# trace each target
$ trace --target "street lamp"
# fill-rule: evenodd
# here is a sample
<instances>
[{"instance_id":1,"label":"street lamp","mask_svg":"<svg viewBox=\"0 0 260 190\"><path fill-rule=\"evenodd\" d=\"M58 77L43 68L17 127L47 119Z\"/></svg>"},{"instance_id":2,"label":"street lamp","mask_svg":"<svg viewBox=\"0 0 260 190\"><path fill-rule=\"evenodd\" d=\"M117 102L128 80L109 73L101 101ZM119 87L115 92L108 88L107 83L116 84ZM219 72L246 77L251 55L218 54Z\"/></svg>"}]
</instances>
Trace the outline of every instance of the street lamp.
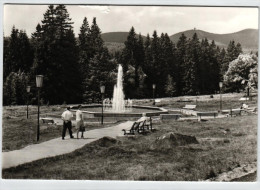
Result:
<instances>
[{"instance_id":1,"label":"street lamp","mask_svg":"<svg viewBox=\"0 0 260 190\"><path fill-rule=\"evenodd\" d=\"M36 86L38 90L38 118L37 133L37 141L39 141L40 131L40 123L39 119L40 113L40 88L42 87L43 81L43 75L36 75Z\"/></svg>"},{"instance_id":2,"label":"street lamp","mask_svg":"<svg viewBox=\"0 0 260 190\"><path fill-rule=\"evenodd\" d=\"M101 87L100 85L100 89L102 96L102 114L101 123L103 126L103 103L105 90L105 86L103 84Z\"/></svg>"},{"instance_id":3,"label":"street lamp","mask_svg":"<svg viewBox=\"0 0 260 190\"><path fill-rule=\"evenodd\" d=\"M222 113L222 92L223 82L219 82L220 94L220 113Z\"/></svg>"},{"instance_id":4,"label":"street lamp","mask_svg":"<svg viewBox=\"0 0 260 190\"><path fill-rule=\"evenodd\" d=\"M30 90L30 86L28 86L26 87L27 95L27 120L28 118L28 108L29 96Z\"/></svg>"},{"instance_id":5,"label":"street lamp","mask_svg":"<svg viewBox=\"0 0 260 190\"><path fill-rule=\"evenodd\" d=\"M155 92L156 84L154 84L152 85L153 91L153 98L154 100L153 105L155 105Z\"/></svg>"}]
</instances>

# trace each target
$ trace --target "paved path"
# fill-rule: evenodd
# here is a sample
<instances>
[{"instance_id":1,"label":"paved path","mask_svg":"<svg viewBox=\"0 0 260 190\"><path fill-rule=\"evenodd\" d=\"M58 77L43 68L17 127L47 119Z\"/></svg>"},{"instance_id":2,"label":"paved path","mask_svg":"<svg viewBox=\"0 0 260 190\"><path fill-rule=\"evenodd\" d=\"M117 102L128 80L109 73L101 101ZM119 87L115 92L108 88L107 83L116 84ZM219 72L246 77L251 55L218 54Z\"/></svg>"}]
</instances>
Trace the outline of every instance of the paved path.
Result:
<instances>
[{"instance_id":1,"label":"paved path","mask_svg":"<svg viewBox=\"0 0 260 190\"><path fill-rule=\"evenodd\" d=\"M82 147L87 144L105 136L113 137L114 138L117 136L122 136L123 134L122 129L126 129L130 128L133 123L134 122L130 121L125 122L115 126L87 131L84 134L85 139L71 139L67 135L63 141L61 137L44 142L43 143L30 145L22 149L8 152L2 152L2 168L4 169L17 166L26 163L30 162L44 158L51 157L68 153L73 152L73 151ZM74 137L76 137L76 133L73 133Z\"/></svg>"}]
</instances>

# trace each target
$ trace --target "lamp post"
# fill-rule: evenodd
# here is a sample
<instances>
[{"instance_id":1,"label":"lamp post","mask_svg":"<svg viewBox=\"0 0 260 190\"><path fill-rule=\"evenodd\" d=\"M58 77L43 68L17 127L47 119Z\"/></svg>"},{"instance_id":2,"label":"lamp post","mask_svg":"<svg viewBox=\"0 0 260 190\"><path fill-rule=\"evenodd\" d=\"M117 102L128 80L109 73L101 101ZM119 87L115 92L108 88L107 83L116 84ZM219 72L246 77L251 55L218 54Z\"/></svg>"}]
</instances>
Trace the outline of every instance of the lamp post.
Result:
<instances>
[{"instance_id":1,"label":"lamp post","mask_svg":"<svg viewBox=\"0 0 260 190\"><path fill-rule=\"evenodd\" d=\"M100 89L102 96L102 114L101 123L103 126L103 103L105 90L105 86L103 84L101 87L100 85Z\"/></svg>"},{"instance_id":2,"label":"lamp post","mask_svg":"<svg viewBox=\"0 0 260 190\"><path fill-rule=\"evenodd\" d=\"M40 123L39 119L40 113L40 88L42 87L43 79L43 75L36 75L36 85L38 92L38 118L37 133L37 141L39 141L40 131Z\"/></svg>"},{"instance_id":3,"label":"lamp post","mask_svg":"<svg viewBox=\"0 0 260 190\"><path fill-rule=\"evenodd\" d=\"M220 113L222 113L222 92L223 82L219 82L220 94Z\"/></svg>"},{"instance_id":4,"label":"lamp post","mask_svg":"<svg viewBox=\"0 0 260 190\"><path fill-rule=\"evenodd\" d=\"M30 86L28 86L26 87L27 95L27 120L28 118L28 108L29 96L30 90Z\"/></svg>"},{"instance_id":5,"label":"lamp post","mask_svg":"<svg viewBox=\"0 0 260 190\"><path fill-rule=\"evenodd\" d=\"M153 98L154 100L153 105L155 105L155 92L156 84L154 84L152 85L153 91Z\"/></svg>"}]
</instances>

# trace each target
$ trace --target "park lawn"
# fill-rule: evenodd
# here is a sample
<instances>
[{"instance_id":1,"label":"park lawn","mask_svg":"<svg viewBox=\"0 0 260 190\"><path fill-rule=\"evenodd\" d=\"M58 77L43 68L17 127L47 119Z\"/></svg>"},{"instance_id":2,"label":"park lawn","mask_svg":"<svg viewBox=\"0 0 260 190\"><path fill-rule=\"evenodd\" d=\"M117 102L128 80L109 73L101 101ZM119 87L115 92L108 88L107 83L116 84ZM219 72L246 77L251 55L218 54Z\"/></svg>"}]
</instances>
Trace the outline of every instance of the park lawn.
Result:
<instances>
[{"instance_id":1,"label":"park lawn","mask_svg":"<svg viewBox=\"0 0 260 190\"><path fill-rule=\"evenodd\" d=\"M29 119L26 119L26 114L20 114L16 117L10 117L10 113L7 113L5 106L3 110L2 124L3 122L2 129L2 152L9 151L20 149L28 145L32 144L39 143L50 140L54 138L61 137L62 131L62 125L60 124L56 126L54 125L42 124L42 121L40 121L40 139L38 142L36 141L37 127L37 116L36 107L31 108L30 112ZM57 109L57 106L44 106L41 110L41 117L49 116L50 115L59 118L62 113L63 109ZM85 130L90 130L104 127L108 127L115 124L105 124L102 126L98 124L88 124ZM12 110L13 109L17 110L22 113L22 110L25 110L25 106L12 106ZM75 127L73 127L71 131L76 132ZM65 133L68 134L68 131Z\"/></svg>"},{"instance_id":2,"label":"park lawn","mask_svg":"<svg viewBox=\"0 0 260 190\"><path fill-rule=\"evenodd\" d=\"M205 180L221 173L229 171L244 164L256 162L257 156L257 115L245 115L243 116L230 118L214 119L203 122L193 121L170 121L154 124L157 131L146 135L136 135L136 137L118 137L115 142L111 140L104 138L86 145L82 148L68 154L40 160L36 161L16 167L3 170L2 177L8 179L67 179L106 180L131 180L192 181ZM186 135L195 136L200 144L193 144L182 146L173 146L158 144L156 139L169 132L174 132Z\"/></svg>"},{"instance_id":3,"label":"park lawn","mask_svg":"<svg viewBox=\"0 0 260 190\"><path fill-rule=\"evenodd\" d=\"M196 110L199 111L216 111L220 110L220 99L219 95L213 95L213 98L210 98L210 95L202 95L200 96L194 96L167 98L162 98L159 103L156 103L156 106L160 107L173 108L182 108L186 106L184 105L196 105ZM240 108L241 107L243 103L245 103L251 107L257 107L257 96L253 96L251 101L242 101L238 100L242 97L243 97L244 93L236 93L232 94L223 94L222 97L222 108L223 110ZM152 106L153 100L149 99L151 100L141 100L137 101L137 104L146 105ZM183 102L179 100L190 100L190 102Z\"/></svg>"}]
</instances>

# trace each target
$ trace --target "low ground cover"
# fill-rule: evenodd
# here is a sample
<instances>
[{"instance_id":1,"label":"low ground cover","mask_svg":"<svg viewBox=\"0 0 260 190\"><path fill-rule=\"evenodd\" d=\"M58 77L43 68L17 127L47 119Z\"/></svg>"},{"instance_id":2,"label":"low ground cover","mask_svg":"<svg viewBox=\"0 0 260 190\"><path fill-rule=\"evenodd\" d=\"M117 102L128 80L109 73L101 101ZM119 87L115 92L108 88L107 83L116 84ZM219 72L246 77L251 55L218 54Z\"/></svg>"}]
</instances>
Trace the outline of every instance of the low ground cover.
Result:
<instances>
[{"instance_id":1,"label":"low ground cover","mask_svg":"<svg viewBox=\"0 0 260 190\"><path fill-rule=\"evenodd\" d=\"M160 107L177 108L182 108L186 106L184 105L196 105L196 110L201 111L216 111L220 109L220 96L219 94L215 94L212 99L210 95L194 96L190 96L180 97L168 98L158 99L161 101L156 103L156 106ZM240 101L239 99L243 97L245 95L242 93L232 93L230 94L223 94L222 97L222 108L223 110L228 109L233 109L240 108L243 103L247 104L251 107L255 107L257 104L257 96L253 96L251 101ZM152 99L148 99L146 100L136 100L135 103L143 105L150 105L154 104Z\"/></svg>"},{"instance_id":2,"label":"low ground cover","mask_svg":"<svg viewBox=\"0 0 260 190\"><path fill-rule=\"evenodd\" d=\"M21 178L28 179L61 179L122 180L145 180L190 181L206 180L223 172L229 171L243 164L255 162L257 158L257 115L246 115L240 117L216 119L209 120L205 122L189 121L170 121L154 124L158 131L144 135L138 135L134 137L121 137L116 139L103 138L69 154L49 158L36 161L13 168L3 170L3 178L12 178L17 179ZM199 143L180 146L171 146L158 143L158 137L170 132L173 132L188 135L195 136Z\"/></svg>"},{"instance_id":3,"label":"low ground cover","mask_svg":"<svg viewBox=\"0 0 260 190\"><path fill-rule=\"evenodd\" d=\"M3 132L2 141L2 151L8 151L20 149L28 145L36 143L40 143L54 138L61 137L62 131L62 124L56 125L41 124L43 123L40 120L40 141L36 142L37 118L37 106L31 107L30 106L29 119L26 118L25 106L15 106L9 107L3 107L2 128L2 134ZM58 106L44 106L41 110L41 117L51 116L59 118L65 108L62 108ZM90 130L103 127L108 127L114 124L113 123L105 124L102 126L98 123L93 123L91 124L87 124L86 130ZM17 116L15 116L14 109L17 113ZM73 127L72 131L75 132L75 127Z\"/></svg>"}]
</instances>

